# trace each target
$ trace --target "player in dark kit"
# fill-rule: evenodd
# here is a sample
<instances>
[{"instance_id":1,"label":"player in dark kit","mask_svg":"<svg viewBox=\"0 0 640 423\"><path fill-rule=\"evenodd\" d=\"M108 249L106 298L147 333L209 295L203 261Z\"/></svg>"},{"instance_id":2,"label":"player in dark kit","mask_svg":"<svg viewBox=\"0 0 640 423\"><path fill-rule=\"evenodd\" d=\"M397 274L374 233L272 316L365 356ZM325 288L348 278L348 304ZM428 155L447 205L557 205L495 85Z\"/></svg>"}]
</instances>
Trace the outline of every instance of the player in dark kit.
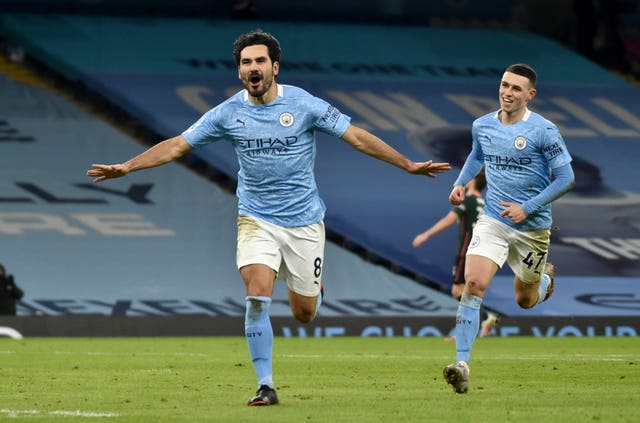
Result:
<instances>
[{"instance_id":1,"label":"player in dark kit","mask_svg":"<svg viewBox=\"0 0 640 423\"><path fill-rule=\"evenodd\" d=\"M485 201L481 194L486 186L486 179L482 171L466 185L465 197L462 203L450 210L450 212L428 229L415 237L412 244L416 249L433 236L445 230L458 222L458 246L455 257L452 271L453 279L451 293L454 298L459 300L463 292L465 283L464 274L466 259L466 252L472 237L472 231L475 224L485 207ZM498 322L498 316L481 307L481 337L489 335L492 329ZM455 336L445 338L446 341L455 341Z\"/></svg>"}]
</instances>

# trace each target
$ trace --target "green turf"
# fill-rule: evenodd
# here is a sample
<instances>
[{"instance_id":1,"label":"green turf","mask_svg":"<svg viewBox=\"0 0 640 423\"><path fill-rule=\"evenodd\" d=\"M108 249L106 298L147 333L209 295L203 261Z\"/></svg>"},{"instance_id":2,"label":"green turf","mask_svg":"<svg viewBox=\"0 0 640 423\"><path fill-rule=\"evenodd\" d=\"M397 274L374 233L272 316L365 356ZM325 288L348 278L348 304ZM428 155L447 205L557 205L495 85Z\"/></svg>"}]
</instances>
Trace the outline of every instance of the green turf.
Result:
<instances>
[{"instance_id":1,"label":"green turf","mask_svg":"<svg viewBox=\"0 0 640 423\"><path fill-rule=\"evenodd\" d=\"M39 338L19 340L0 339L0 421L201 422L503 422L640 422L640 342L635 338L510 338L483 338L476 342L471 370L470 392L465 395L455 394L443 381L442 368L454 359L454 345L437 338L276 338L274 349L274 372L281 404L273 407L247 407L246 400L255 392L255 381L244 338Z\"/></svg>"}]
</instances>

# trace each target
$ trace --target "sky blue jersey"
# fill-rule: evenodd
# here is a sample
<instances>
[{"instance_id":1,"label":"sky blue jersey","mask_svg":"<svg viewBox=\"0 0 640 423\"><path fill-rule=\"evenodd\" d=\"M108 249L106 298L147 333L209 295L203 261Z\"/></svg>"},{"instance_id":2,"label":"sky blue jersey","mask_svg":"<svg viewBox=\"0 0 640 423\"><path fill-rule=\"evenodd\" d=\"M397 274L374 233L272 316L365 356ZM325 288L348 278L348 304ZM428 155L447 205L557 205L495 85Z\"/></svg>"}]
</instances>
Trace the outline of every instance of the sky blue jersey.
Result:
<instances>
[{"instance_id":1,"label":"sky blue jersey","mask_svg":"<svg viewBox=\"0 0 640 423\"><path fill-rule=\"evenodd\" d=\"M497 111L479 118L473 122L472 129L473 144L471 153L467 159L472 168L479 170L484 164L487 182L487 190L485 214L519 230L525 231L550 228L552 224L551 204L546 205L527 217L526 221L516 224L509 219L499 215L506 208L498 204L503 201L522 204L544 190L551 182L551 174L552 170L570 163L572 159L557 127L540 115L527 109L522 120L514 124L505 125L500 122ZM459 181L464 184L469 181Z\"/></svg>"},{"instance_id":2,"label":"sky blue jersey","mask_svg":"<svg viewBox=\"0 0 640 423\"><path fill-rule=\"evenodd\" d=\"M342 114L337 108L297 87L277 84L277 98L268 104L253 105L244 89L207 112L182 134L192 147L197 148L222 139L230 141L235 149L239 163L237 194L239 202L238 213L254 216L280 226L289 227L309 225L323 220L326 208L319 195L313 172L316 152L315 134L316 130L338 137L342 136L350 124L350 117Z\"/></svg>"}]
</instances>

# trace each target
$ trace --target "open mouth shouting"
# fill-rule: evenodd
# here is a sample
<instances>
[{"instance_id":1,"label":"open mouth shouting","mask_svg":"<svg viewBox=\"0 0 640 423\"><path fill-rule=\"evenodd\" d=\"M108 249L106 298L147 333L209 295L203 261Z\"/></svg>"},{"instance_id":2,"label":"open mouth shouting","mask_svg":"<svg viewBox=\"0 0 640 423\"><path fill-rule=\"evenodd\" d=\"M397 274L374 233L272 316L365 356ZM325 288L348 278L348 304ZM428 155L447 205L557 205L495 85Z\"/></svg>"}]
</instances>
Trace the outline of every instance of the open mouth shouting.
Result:
<instances>
[{"instance_id":1,"label":"open mouth shouting","mask_svg":"<svg viewBox=\"0 0 640 423\"><path fill-rule=\"evenodd\" d=\"M250 96L257 98L263 98L270 89L273 83L273 78L260 72L253 72L248 74L245 80L244 84Z\"/></svg>"},{"instance_id":2,"label":"open mouth shouting","mask_svg":"<svg viewBox=\"0 0 640 423\"><path fill-rule=\"evenodd\" d=\"M260 86L262 82L262 78L259 74L255 73L249 76L249 83L250 87L254 90L257 90Z\"/></svg>"}]
</instances>

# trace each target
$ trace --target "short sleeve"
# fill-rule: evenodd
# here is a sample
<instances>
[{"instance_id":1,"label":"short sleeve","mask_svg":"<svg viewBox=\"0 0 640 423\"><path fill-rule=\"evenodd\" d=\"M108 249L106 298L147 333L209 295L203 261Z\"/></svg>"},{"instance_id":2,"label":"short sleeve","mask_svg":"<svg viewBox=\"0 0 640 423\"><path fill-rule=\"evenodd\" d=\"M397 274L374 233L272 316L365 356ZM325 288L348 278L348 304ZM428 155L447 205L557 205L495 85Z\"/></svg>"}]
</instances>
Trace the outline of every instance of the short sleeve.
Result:
<instances>
[{"instance_id":1,"label":"short sleeve","mask_svg":"<svg viewBox=\"0 0 640 423\"><path fill-rule=\"evenodd\" d=\"M316 101L313 108L319 118L315 122L314 127L322 132L326 133L333 136L340 137L344 134L350 125L351 118L349 116L345 115L338 109L325 101L315 97Z\"/></svg>"},{"instance_id":2,"label":"short sleeve","mask_svg":"<svg viewBox=\"0 0 640 423\"><path fill-rule=\"evenodd\" d=\"M221 139L225 133L221 130L219 106L215 108L210 110L202 116L186 130L182 134L189 144L194 148L198 148Z\"/></svg>"}]
</instances>

